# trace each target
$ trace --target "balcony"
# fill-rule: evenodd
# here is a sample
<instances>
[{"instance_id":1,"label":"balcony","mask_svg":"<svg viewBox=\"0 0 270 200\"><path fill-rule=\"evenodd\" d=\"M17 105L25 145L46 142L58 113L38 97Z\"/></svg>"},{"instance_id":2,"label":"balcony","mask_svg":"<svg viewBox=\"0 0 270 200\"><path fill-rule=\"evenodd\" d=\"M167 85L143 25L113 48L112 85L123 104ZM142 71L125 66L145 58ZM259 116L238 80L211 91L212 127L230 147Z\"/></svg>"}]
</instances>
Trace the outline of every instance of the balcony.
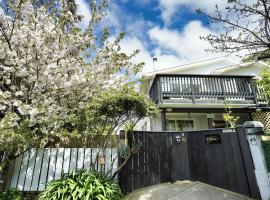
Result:
<instances>
[{"instance_id":1,"label":"balcony","mask_svg":"<svg viewBox=\"0 0 270 200\"><path fill-rule=\"evenodd\" d=\"M188 107L186 106L195 107L224 107L224 101L228 101L235 107L246 107L267 105L267 100L262 89L258 87L252 76L231 76L209 75L179 75L157 74L151 86L149 93L150 98L161 107Z\"/></svg>"}]
</instances>

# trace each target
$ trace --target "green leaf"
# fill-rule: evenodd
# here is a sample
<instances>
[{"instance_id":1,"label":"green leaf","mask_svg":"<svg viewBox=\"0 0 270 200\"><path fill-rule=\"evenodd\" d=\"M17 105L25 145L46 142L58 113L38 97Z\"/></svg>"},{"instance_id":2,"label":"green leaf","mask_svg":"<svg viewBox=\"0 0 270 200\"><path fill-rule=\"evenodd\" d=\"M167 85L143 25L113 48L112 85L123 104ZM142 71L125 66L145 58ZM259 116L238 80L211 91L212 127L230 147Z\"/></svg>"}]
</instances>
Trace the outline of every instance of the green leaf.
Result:
<instances>
[{"instance_id":1,"label":"green leaf","mask_svg":"<svg viewBox=\"0 0 270 200\"><path fill-rule=\"evenodd\" d=\"M119 186L112 178L100 176L98 172L94 171L79 170L75 171L59 180L52 181L48 186L46 190L42 192L39 196L39 200L52 200L56 199L57 200L61 199L78 200L122 200L122 194Z\"/></svg>"}]
</instances>

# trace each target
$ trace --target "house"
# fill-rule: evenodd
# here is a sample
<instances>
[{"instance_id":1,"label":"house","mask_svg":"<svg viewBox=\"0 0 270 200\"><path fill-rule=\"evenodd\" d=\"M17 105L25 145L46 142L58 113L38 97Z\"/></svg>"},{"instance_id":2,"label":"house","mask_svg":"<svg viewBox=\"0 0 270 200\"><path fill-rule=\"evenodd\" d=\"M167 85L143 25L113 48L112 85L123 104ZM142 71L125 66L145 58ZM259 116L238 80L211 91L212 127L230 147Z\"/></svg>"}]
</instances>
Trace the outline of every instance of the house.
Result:
<instances>
[{"instance_id":1,"label":"house","mask_svg":"<svg viewBox=\"0 0 270 200\"><path fill-rule=\"evenodd\" d=\"M225 113L225 106L224 102L229 102L233 114L240 117L238 124L243 124L245 121L256 120L262 121L269 130L270 126L266 121L270 121L270 116L268 110L267 100L262 89L255 83L262 71L267 65L262 62L242 63L240 64L227 57L220 57L218 58L155 71L143 74L142 78L141 91L146 94L157 104L160 109L160 117L155 119L149 118L145 119L138 124L137 129L141 130L162 131L177 131L196 130L228 127L223 118L223 113Z\"/></svg>"}]
</instances>

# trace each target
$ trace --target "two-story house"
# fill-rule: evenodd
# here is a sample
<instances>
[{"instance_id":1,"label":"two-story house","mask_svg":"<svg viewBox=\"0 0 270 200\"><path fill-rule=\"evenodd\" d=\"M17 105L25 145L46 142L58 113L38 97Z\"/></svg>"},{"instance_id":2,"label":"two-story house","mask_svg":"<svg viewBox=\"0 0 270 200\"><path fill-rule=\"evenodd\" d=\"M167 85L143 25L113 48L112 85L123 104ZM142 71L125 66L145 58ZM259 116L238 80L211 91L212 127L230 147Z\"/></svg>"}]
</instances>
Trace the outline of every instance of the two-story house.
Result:
<instances>
[{"instance_id":1,"label":"two-story house","mask_svg":"<svg viewBox=\"0 0 270 200\"><path fill-rule=\"evenodd\" d=\"M146 94L157 104L160 109L160 117L155 119L149 118L145 119L138 124L137 129L141 130L164 131L174 131L197 130L213 128L222 128L228 126L223 119L223 113L225 113L225 106L224 101L229 102L232 108L233 114L239 116L238 124L242 124L246 121L255 120L261 121L266 124L266 128L270 129L270 127L267 123L270 119L266 97L264 95L261 88L255 83L262 71L267 65L262 62L257 62L240 64L226 57L221 57L200 62L193 63L181 66L163 69L143 74L142 78L141 91Z\"/></svg>"}]
</instances>

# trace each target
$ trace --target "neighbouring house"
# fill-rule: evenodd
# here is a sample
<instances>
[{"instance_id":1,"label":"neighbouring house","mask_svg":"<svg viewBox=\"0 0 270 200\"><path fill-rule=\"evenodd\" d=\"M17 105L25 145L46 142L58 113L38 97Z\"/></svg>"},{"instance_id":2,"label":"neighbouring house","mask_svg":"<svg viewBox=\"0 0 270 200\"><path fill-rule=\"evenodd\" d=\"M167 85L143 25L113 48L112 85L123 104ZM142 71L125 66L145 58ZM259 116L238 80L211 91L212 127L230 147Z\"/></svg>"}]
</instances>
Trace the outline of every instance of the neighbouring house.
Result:
<instances>
[{"instance_id":1,"label":"neighbouring house","mask_svg":"<svg viewBox=\"0 0 270 200\"><path fill-rule=\"evenodd\" d=\"M229 102L232 108L233 115L240 116L238 124L242 124L246 121L253 120L257 120L262 121L267 129L270 129L270 115L268 111L268 107L267 100L262 89L255 83L261 72L267 65L262 62L242 63L240 64L226 57L217 58L175 67L163 69L143 74L142 78L141 91L146 94L157 104L160 109L160 117L155 119L149 118L142 120L137 126L137 130L166 131L179 131L196 130L216 128L223 128L227 127L222 115L225 111L225 101Z\"/></svg>"}]
</instances>

